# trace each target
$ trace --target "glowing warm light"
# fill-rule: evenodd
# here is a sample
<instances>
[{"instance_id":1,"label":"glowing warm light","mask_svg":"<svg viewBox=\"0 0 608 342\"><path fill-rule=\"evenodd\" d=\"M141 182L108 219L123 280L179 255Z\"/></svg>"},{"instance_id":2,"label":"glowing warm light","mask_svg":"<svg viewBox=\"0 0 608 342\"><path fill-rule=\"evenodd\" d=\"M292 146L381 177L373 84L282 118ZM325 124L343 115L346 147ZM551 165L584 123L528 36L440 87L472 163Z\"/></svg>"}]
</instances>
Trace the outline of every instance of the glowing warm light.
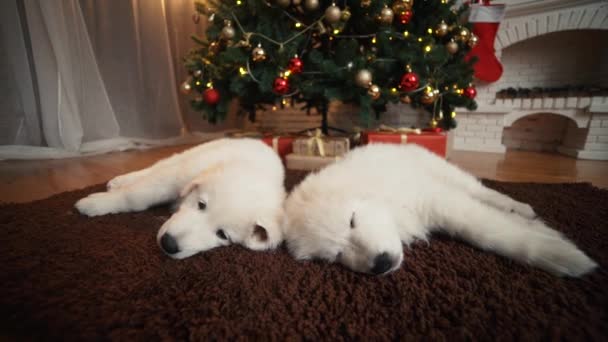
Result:
<instances>
[{"instance_id":1,"label":"glowing warm light","mask_svg":"<svg viewBox=\"0 0 608 342\"><path fill-rule=\"evenodd\" d=\"M340 33L340 30L338 29L334 29L333 32L334 35L336 35Z\"/></svg>"},{"instance_id":2,"label":"glowing warm light","mask_svg":"<svg viewBox=\"0 0 608 342\"><path fill-rule=\"evenodd\" d=\"M433 29L432 28L428 28L427 31L428 34L432 34L433 33Z\"/></svg>"},{"instance_id":3,"label":"glowing warm light","mask_svg":"<svg viewBox=\"0 0 608 342\"><path fill-rule=\"evenodd\" d=\"M422 42L423 39L419 37L418 40L418 42Z\"/></svg>"},{"instance_id":4,"label":"glowing warm light","mask_svg":"<svg viewBox=\"0 0 608 342\"><path fill-rule=\"evenodd\" d=\"M276 105L275 107L274 105L272 108L272 111L276 111L277 109Z\"/></svg>"},{"instance_id":5,"label":"glowing warm light","mask_svg":"<svg viewBox=\"0 0 608 342\"><path fill-rule=\"evenodd\" d=\"M202 85L200 84L202 83L198 80L194 83L198 86Z\"/></svg>"},{"instance_id":6,"label":"glowing warm light","mask_svg":"<svg viewBox=\"0 0 608 342\"><path fill-rule=\"evenodd\" d=\"M409 37L409 31L404 31L403 33L404 37Z\"/></svg>"},{"instance_id":7,"label":"glowing warm light","mask_svg":"<svg viewBox=\"0 0 608 342\"><path fill-rule=\"evenodd\" d=\"M213 88L213 83L211 82L209 82L206 84L207 88Z\"/></svg>"},{"instance_id":8,"label":"glowing warm light","mask_svg":"<svg viewBox=\"0 0 608 342\"><path fill-rule=\"evenodd\" d=\"M291 71L289 70L288 70L283 73L283 74L285 78L289 77L291 75Z\"/></svg>"},{"instance_id":9,"label":"glowing warm light","mask_svg":"<svg viewBox=\"0 0 608 342\"><path fill-rule=\"evenodd\" d=\"M295 25L296 28L301 28L302 27L302 23L298 22L296 22Z\"/></svg>"},{"instance_id":10,"label":"glowing warm light","mask_svg":"<svg viewBox=\"0 0 608 342\"><path fill-rule=\"evenodd\" d=\"M455 118L457 114L455 113L457 112L453 111L451 113L451 117L454 118Z\"/></svg>"},{"instance_id":11,"label":"glowing warm light","mask_svg":"<svg viewBox=\"0 0 608 342\"><path fill-rule=\"evenodd\" d=\"M240 6L241 4L242 6L242 1L241 0L237 0L236 3L236 4Z\"/></svg>"},{"instance_id":12,"label":"glowing warm light","mask_svg":"<svg viewBox=\"0 0 608 342\"><path fill-rule=\"evenodd\" d=\"M428 45L424 47L424 51L427 53L431 51L432 47L429 45Z\"/></svg>"},{"instance_id":13,"label":"glowing warm light","mask_svg":"<svg viewBox=\"0 0 608 342\"><path fill-rule=\"evenodd\" d=\"M247 75L248 74L247 70L243 67L240 67L239 70L240 75L243 76Z\"/></svg>"},{"instance_id":14,"label":"glowing warm light","mask_svg":"<svg viewBox=\"0 0 608 342\"><path fill-rule=\"evenodd\" d=\"M375 44L376 44L377 40L376 37L373 37L372 39L372 43Z\"/></svg>"},{"instance_id":15,"label":"glowing warm light","mask_svg":"<svg viewBox=\"0 0 608 342\"><path fill-rule=\"evenodd\" d=\"M391 88L391 92L393 93L397 93L397 88Z\"/></svg>"}]
</instances>

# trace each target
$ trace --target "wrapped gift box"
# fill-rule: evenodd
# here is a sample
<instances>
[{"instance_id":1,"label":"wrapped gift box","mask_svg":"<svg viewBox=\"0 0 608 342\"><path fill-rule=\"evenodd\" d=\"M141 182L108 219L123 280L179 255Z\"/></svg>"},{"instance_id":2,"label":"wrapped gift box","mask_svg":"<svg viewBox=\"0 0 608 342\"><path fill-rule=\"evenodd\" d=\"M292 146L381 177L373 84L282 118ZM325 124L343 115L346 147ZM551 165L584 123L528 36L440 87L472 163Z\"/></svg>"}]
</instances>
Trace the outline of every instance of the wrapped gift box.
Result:
<instances>
[{"instance_id":1,"label":"wrapped gift box","mask_svg":"<svg viewBox=\"0 0 608 342\"><path fill-rule=\"evenodd\" d=\"M348 137L340 137L317 136L313 137L297 137L293 142L293 153L298 155L309 156L323 156L332 157L341 156L347 153L350 149L350 141ZM323 152L322 154L321 148Z\"/></svg>"},{"instance_id":2,"label":"wrapped gift box","mask_svg":"<svg viewBox=\"0 0 608 342\"><path fill-rule=\"evenodd\" d=\"M285 163L285 159L288 154L292 153L293 149L293 144L295 137L287 135L267 136L269 135L262 137L262 141L268 145L273 148L274 151L278 153L281 158Z\"/></svg>"},{"instance_id":3,"label":"wrapped gift box","mask_svg":"<svg viewBox=\"0 0 608 342\"><path fill-rule=\"evenodd\" d=\"M257 132L246 132L240 131L238 132L233 132L226 134L227 137L238 138L247 138L260 139L274 150L281 158L285 162L286 155L292 153L293 149L293 142L296 137L295 135L283 134L272 135L272 134Z\"/></svg>"},{"instance_id":4,"label":"wrapped gift box","mask_svg":"<svg viewBox=\"0 0 608 342\"><path fill-rule=\"evenodd\" d=\"M329 157L298 155L294 153L287 155L286 160L286 165L287 169L294 170L304 170L311 171L320 169L342 158L339 156Z\"/></svg>"},{"instance_id":5,"label":"wrapped gift box","mask_svg":"<svg viewBox=\"0 0 608 342\"><path fill-rule=\"evenodd\" d=\"M384 143L407 144L412 143L424 147L442 157L446 158L447 146L447 133L443 132L429 132L425 131L419 132L398 132L376 131L364 131L361 135L361 140L362 144L379 143Z\"/></svg>"}]
</instances>

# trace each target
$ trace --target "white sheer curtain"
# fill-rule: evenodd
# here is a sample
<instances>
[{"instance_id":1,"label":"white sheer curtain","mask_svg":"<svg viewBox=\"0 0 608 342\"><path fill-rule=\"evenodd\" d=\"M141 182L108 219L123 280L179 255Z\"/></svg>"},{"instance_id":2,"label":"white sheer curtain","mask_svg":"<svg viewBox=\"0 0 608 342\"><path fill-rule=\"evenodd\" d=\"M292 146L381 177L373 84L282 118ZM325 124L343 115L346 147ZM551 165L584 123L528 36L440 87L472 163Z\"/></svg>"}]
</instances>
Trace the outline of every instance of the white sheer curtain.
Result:
<instances>
[{"instance_id":1,"label":"white sheer curtain","mask_svg":"<svg viewBox=\"0 0 608 342\"><path fill-rule=\"evenodd\" d=\"M0 77L0 159L15 158L56 158L121 149L185 142L205 138L205 134L191 134L192 131L217 131L230 126L230 122L213 128L200 120L200 114L191 112L186 100L177 93L177 86L184 76L181 60L191 46L188 36L202 33L203 27L192 22L193 0L3 0L0 4Z\"/></svg>"}]
</instances>

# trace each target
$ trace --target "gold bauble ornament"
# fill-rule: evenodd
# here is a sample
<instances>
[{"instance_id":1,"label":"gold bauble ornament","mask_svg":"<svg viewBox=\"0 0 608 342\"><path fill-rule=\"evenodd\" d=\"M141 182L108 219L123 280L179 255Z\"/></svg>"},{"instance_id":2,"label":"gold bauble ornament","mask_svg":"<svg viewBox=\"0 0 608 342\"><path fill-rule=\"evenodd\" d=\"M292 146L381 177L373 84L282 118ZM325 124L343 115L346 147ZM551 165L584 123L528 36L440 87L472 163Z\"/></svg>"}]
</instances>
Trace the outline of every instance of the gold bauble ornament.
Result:
<instances>
[{"instance_id":1,"label":"gold bauble ornament","mask_svg":"<svg viewBox=\"0 0 608 342\"><path fill-rule=\"evenodd\" d=\"M266 60L267 56L265 51L262 47L261 44L258 44L258 46L252 50L252 60L255 62L261 62Z\"/></svg>"},{"instance_id":2,"label":"gold bauble ornament","mask_svg":"<svg viewBox=\"0 0 608 342\"><path fill-rule=\"evenodd\" d=\"M345 22L349 20L352 14L348 8L347 8L343 10L341 14L341 21Z\"/></svg>"},{"instance_id":3,"label":"gold bauble ornament","mask_svg":"<svg viewBox=\"0 0 608 342\"><path fill-rule=\"evenodd\" d=\"M395 1L392 5L391 8L393 9L394 13L400 14L406 11L407 9L403 3L404 2L399 1Z\"/></svg>"},{"instance_id":4,"label":"gold bauble ornament","mask_svg":"<svg viewBox=\"0 0 608 342\"><path fill-rule=\"evenodd\" d=\"M369 87L371 82L372 82L372 74L369 70L365 69L363 69L358 71L355 77L355 81L357 85L364 88L368 88Z\"/></svg>"},{"instance_id":5,"label":"gold bauble ornament","mask_svg":"<svg viewBox=\"0 0 608 342\"><path fill-rule=\"evenodd\" d=\"M446 35L448 33L449 29L448 25L444 22L446 21L442 21L437 27L435 31L436 35L440 37L442 37Z\"/></svg>"},{"instance_id":6,"label":"gold bauble ornament","mask_svg":"<svg viewBox=\"0 0 608 342\"><path fill-rule=\"evenodd\" d=\"M324 17L327 22L331 24L339 22L341 17L341 10L337 5L336 7L335 3L331 5L325 10L325 17Z\"/></svg>"},{"instance_id":7,"label":"gold bauble ornament","mask_svg":"<svg viewBox=\"0 0 608 342\"><path fill-rule=\"evenodd\" d=\"M219 43L220 42L214 41L209 44L208 51L208 56L211 57L218 53L221 47Z\"/></svg>"},{"instance_id":8,"label":"gold bauble ornament","mask_svg":"<svg viewBox=\"0 0 608 342\"><path fill-rule=\"evenodd\" d=\"M434 103L437 98L437 93L431 89L427 88L424 92L421 98L421 102L426 105L430 105L430 104Z\"/></svg>"},{"instance_id":9,"label":"gold bauble ornament","mask_svg":"<svg viewBox=\"0 0 608 342\"><path fill-rule=\"evenodd\" d=\"M478 36L474 35L476 34L471 33L467 43L469 47L473 48L478 44L479 40Z\"/></svg>"},{"instance_id":10,"label":"gold bauble ornament","mask_svg":"<svg viewBox=\"0 0 608 342\"><path fill-rule=\"evenodd\" d=\"M448 52L448 53L453 54L457 53L459 49L459 46L457 42L453 39L452 39L446 44L446 48Z\"/></svg>"},{"instance_id":11,"label":"gold bauble ornament","mask_svg":"<svg viewBox=\"0 0 608 342\"><path fill-rule=\"evenodd\" d=\"M304 3L304 8L309 11L313 11L318 9L319 7L319 0L305 0Z\"/></svg>"},{"instance_id":12,"label":"gold bauble ornament","mask_svg":"<svg viewBox=\"0 0 608 342\"><path fill-rule=\"evenodd\" d=\"M394 17L394 13L392 9L386 6L381 10L379 17L379 20L381 24L390 25L393 21Z\"/></svg>"},{"instance_id":13,"label":"gold bauble ornament","mask_svg":"<svg viewBox=\"0 0 608 342\"><path fill-rule=\"evenodd\" d=\"M438 124L437 119L436 121L434 117L430 122L431 123L429 123L432 128L436 128Z\"/></svg>"},{"instance_id":14,"label":"gold bauble ornament","mask_svg":"<svg viewBox=\"0 0 608 342\"><path fill-rule=\"evenodd\" d=\"M279 6L283 8L286 8L290 6L291 4L291 0L275 0L275 3Z\"/></svg>"},{"instance_id":15,"label":"gold bauble ornament","mask_svg":"<svg viewBox=\"0 0 608 342\"><path fill-rule=\"evenodd\" d=\"M469 41L468 40L470 36L470 31L465 27L460 27L457 32L456 39L463 42Z\"/></svg>"},{"instance_id":16,"label":"gold bauble ornament","mask_svg":"<svg viewBox=\"0 0 608 342\"><path fill-rule=\"evenodd\" d=\"M188 95L192 92L191 79L192 78L188 78L187 80L183 82L180 86L180 92L186 95Z\"/></svg>"},{"instance_id":17,"label":"gold bauble ornament","mask_svg":"<svg viewBox=\"0 0 608 342\"><path fill-rule=\"evenodd\" d=\"M379 86L374 84L372 84L368 89L368 93L371 97L374 101L375 100L379 99L381 95L381 91Z\"/></svg>"},{"instance_id":18,"label":"gold bauble ornament","mask_svg":"<svg viewBox=\"0 0 608 342\"><path fill-rule=\"evenodd\" d=\"M370 6L372 2L372 0L361 0L360 3L360 5L362 8L366 8Z\"/></svg>"},{"instance_id":19,"label":"gold bauble ornament","mask_svg":"<svg viewBox=\"0 0 608 342\"><path fill-rule=\"evenodd\" d=\"M400 101L405 104L410 104L412 101L410 96L405 94L402 94L400 97Z\"/></svg>"}]
</instances>

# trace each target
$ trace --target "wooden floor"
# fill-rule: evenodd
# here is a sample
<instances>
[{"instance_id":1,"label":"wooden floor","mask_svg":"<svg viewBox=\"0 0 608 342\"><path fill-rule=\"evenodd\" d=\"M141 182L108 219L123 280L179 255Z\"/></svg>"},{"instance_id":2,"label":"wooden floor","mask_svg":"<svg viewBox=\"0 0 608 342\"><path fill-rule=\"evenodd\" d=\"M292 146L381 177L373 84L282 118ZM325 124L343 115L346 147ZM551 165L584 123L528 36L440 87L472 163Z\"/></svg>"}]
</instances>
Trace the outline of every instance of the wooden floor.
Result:
<instances>
[{"instance_id":1,"label":"wooden floor","mask_svg":"<svg viewBox=\"0 0 608 342\"><path fill-rule=\"evenodd\" d=\"M26 202L47 197L54 194L102 183L118 175L145 167L162 158L184 149L190 146L174 146L141 151L119 152L97 156L57 160L29 161L0 161L0 202ZM578 160L561 155L530 152L512 151L502 154L458 151L451 154L450 159L455 164L479 177L504 181L553 183L558 182L590 182L599 187L608 188L608 162Z\"/></svg>"}]
</instances>

